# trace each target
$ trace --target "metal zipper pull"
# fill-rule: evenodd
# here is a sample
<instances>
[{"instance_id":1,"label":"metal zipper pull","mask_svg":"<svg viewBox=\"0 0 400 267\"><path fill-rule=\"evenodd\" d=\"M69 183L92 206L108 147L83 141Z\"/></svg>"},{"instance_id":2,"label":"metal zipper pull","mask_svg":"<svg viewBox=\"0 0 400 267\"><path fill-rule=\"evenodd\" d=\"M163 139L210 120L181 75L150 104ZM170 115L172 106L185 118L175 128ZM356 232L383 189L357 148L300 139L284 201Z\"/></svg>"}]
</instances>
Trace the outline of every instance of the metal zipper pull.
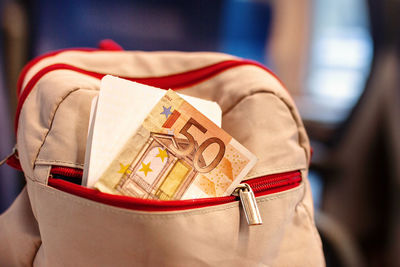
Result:
<instances>
[{"instance_id":1,"label":"metal zipper pull","mask_svg":"<svg viewBox=\"0 0 400 267\"><path fill-rule=\"evenodd\" d=\"M238 196L240 198L245 215L249 226L256 225L261 225L262 221L253 191L249 185L245 183L243 183L239 185L238 186L233 193L233 195Z\"/></svg>"}]
</instances>

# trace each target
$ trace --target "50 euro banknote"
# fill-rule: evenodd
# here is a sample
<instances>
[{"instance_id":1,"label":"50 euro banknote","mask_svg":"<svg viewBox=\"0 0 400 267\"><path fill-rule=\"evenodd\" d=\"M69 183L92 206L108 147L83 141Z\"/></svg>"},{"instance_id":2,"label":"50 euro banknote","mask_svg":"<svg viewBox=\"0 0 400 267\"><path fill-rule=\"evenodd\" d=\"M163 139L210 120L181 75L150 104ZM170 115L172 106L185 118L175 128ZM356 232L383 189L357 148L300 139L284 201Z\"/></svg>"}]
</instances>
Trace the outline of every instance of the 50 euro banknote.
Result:
<instances>
[{"instance_id":1,"label":"50 euro banknote","mask_svg":"<svg viewBox=\"0 0 400 267\"><path fill-rule=\"evenodd\" d=\"M173 91L169 89L152 110L135 133L128 141L97 182L94 187L103 192L149 199L171 200L214 197L230 195L255 164L257 159L254 155L222 129L212 122Z\"/></svg>"}]
</instances>

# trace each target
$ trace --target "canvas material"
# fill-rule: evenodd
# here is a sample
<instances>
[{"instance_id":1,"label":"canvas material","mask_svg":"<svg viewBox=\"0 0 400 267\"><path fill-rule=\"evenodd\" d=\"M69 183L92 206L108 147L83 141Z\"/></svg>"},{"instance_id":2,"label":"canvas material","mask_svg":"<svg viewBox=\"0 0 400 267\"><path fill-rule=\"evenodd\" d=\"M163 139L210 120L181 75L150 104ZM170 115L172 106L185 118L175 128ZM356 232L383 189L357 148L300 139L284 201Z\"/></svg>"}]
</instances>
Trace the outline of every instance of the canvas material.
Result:
<instances>
[{"instance_id":1,"label":"canvas material","mask_svg":"<svg viewBox=\"0 0 400 267\"><path fill-rule=\"evenodd\" d=\"M247 178L288 171L302 170L303 185L288 191L257 198L264 225L249 228L237 202L205 208L186 211L157 213L133 211L104 205L59 191L46 185L51 165L74 167L82 167L91 99L98 93L99 80L72 71L58 70L45 75L27 98L20 115L17 142L21 164L28 182L27 187L33 212L32 221L37 222L42 242L32 262L38 266L108 266L112 262L114 267L134 262L139 266L225 266L324 266L321 243L313 222L313 208L307 177L307 167L309 160L309 144L302 122L288 93L274 76L255 66L242 66L227 70L203 82L182 90L179 92L218 102L223 112L222 127L257 156L260 160ZM63 53L57 55L58 60L39 62L41 67L61 60L93 70L114 74L124 71L123 76L162 76L209 65L231 57L221 54L167 52L163 53L123 52L74 52L74 57L67 53L62 60ZM119 63L113 61L117 53L126 53L127 62L121 57ZM36 66L27 73L27 79L40 69ZM15 212L24 212L14 204L11 209ZM3 215L2 220L11 220ZM125 63L124 69L118 66Z\"/></svg>"},{"instance_id":2,"label":"canvas material","mask_svg":"<svg viewBox=\"0 0 400 267\"><path fill-rule=\"evenodd\" d=\"M35 258L38 250L41 245L41 239L37 222L32 212L32 209L26 188L25 187L9 209L0 216L0 266L32 266L34 258Z\"/></svg>"},{"instance_id":3,"label":"canvas material","mask_svg":"<svg viewBox=\"0 0 400 267\"><path fill-rule=\"evenodd\" d=\"M68 51L63 52L50 57L47 57L35 64L26 75L26 79L22 82L24 88L27 83L40 69L53 64L71 64L77 67L101 73L113 73L119 76L132 76L137 77L164 76L183 72L188 70L202 67L208 65L235 58L235 57L226 54L207 52L198 52L186 53L162 51L152 52L149 61L149 53L138 51L100 51L96 50L92 52Z\"/></svg>"}]
</instances>

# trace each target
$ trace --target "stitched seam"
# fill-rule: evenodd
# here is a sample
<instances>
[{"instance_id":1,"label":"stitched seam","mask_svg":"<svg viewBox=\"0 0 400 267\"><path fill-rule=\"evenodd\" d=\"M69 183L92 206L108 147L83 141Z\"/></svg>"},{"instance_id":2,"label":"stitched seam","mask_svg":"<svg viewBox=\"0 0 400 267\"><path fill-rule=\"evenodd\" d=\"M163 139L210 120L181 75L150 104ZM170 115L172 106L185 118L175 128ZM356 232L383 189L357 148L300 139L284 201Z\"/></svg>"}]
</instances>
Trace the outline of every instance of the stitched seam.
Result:
<instances>
[{"instance_id":1,"label":"stitched seam","mask_svg":"<svg viewBox=\"0 0 400 267\"><path fill-rule=\"evenodd\" d=\"M53 160L41 159L37 158L39 159L36 159L35 164L39 164L56 163L61 163L68 164L76 166L83 167L84 165L85 164L81 164L74 162L58 160Z\"/></svg>"},{"instance_id":2,"label":"stitched seam","mask_svg":"<svg viewBox=\"0 0 400 267\"><path fill-rule=\"evenodd\" d=\"M239 99L236 103L227 109L223 114L224 116L228 113L247 98L259 93L265 93L270 94L276 97L282 101L289 111L293 120L294 121L297 128L298 136L298 145L303 149L307 162L309 162L307 147L303 146L301 143L302 140L308 137L300 135L300 129L304 127L301 122L301 118L295 116L295 111L294 113L295 108L294 106L289 104L287 100L283 97L278 95L274 92L267 89L261 89L250 92L249 94L248 94ZM306 193L306 189L304 189L302 198L299 200L298 205L302 204L307 213L310 219L311 221L313 217L312 217L311 213L304 204L303 204ZM266 170L261 170L256 173L257 174L252 174L252 178L254 175L254 177L261 174ZM302 177L305 177L304 173L302 171ZM275 171L280 171L278 170L282 168L277 168L279 169L275 169ZM269 170L272 171L274 170Z\"/></svg>"},{"instance_id":3,"label":"stitched seam","mask_svg":"<svg viewBox=\"0 0 400 267\"><path fill-rule=\"evenodd\" d=\"M61 104L62 103L63 103L66 98L74 92L79 90L81 88L77 87L79 88L75 88L68 92L66 95L62 96L62 98L60 102L59 102L54 110L50 115L48 125L49 123L48 129L44 136L43 140L40 146L37 151L35 158L34 156L33 165L34 165L46 140L48 135L50 132L52 128L54 120L55 115Z\"/></svg>"},{"instance_id":4,"label":"stitched seam","mask_svg":"<svg viewBox=\"0 0 400 267\"><path fill-rule=\"evenodd\" d=\"M53 112L50 114L49 119L49 123L48 129L44 136L43 140L40 146L37 151L36 156L34 157L32 169L38 159L40 163L40 160L38 157L39 155L41 150L44 145L49 134L52 129L52 128L54 121L55 116L61 104L73 93L83 89L84 90L89 90L93 91L95 90L85 88L77 87L75 87L62 97L61 101L59 102ZM50 162L59 163L68 163L70 162L66 162L54 160ZM76 163L70 163L79 166L83 166ZM33 179L33 181L38 181L35 179Z\"/></svg>"},{"instance_id":5,"label":"stitched seam","mask_svg":"<svg viewBox=\"0 0 400 267\"><path fill-rule=\"evenodd\" d=\"M276 95L274 92L266 90L267 89L261 89L254 91L250 91L248 94L244 95L241 97L233 104L224 111L223 110L222 116L226 115L247 98L259 93L265 93L269 94Z\"/></svg>"},{"instance_id":6,"label":"stitched seam","mask_svg":"<svg viewBox=\"0 0 400 267\"><path fill-rule=\"evenodd\" d=\"M232 111L235 107L241 103L249 97L253 96L260 93L270 94L274 96L283 102L289 111L293 120L294 121L299 133L302 126L300 122L296 117L294 114L293 109L294 111L294 106L290 105L283 96L279 96L274 92L267 89L260 89L258 90L252 91L246 95L242 97L222 114L223 116ZM300 140L300 133L299 136L299 146L303 148L305 152L306 157L307 156L307 152L305 147L301 145Z\"/></svg>"},{"instance_id":7,"label":"stitched seam","mask_svg":"<svg viewBox=\"0 0 400 267\"><path fill-rule=\"evenodd\" d=\"M294 106L289 104L285 98L281 96L279 96L274 92L267 89L260 89L258 90L252 91L248 94L242 97L234 104L230 107L222 114L223 116L233 110L233 109L247 98L255 95L261 93L270 94L282 101L289 111L293 120L295 123L297 129L298 135L298 145L303 149L308 163L309 159L307 156L308 155L306 147L301 144L301 139L305 137L300 135L300 131L301 127L302 129L303 127L298 118L295 116L294 111L295 107Z\"/></svg>"}]
</instances>

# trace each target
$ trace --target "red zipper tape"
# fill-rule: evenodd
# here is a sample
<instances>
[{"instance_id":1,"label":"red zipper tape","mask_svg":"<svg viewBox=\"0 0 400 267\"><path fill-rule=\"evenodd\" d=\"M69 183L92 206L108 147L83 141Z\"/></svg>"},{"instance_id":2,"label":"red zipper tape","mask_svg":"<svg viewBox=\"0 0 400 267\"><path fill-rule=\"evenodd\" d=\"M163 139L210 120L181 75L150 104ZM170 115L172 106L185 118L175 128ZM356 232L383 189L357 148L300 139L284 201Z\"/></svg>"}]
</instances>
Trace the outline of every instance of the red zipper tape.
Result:
<instances>
[{"instance_id":1,"label":"red zipper tape","mask_svg":"<svg viewBox=\"0 0 400 267\"><path fill-rule=\"evenodd\" d=\"M75 49L65 49L53 51L44 54L35 58L26 64L22 70L19 76L19 78L17 82L17 97L19 98L22 89L23 83L24 80L28 71L36 64L42 60L50 57L55 56L63 52L71 51L84 52L92 52L99 51L98 49L92 48L77 48Z\"/></svg>"},{"instance_id":2,"label":"red zipper tape","mask_svg":"<svg viewBox=\"0 0 400 267\"><path fill-rule=\"evenodd\" d=\"M125 79L165 89L171 89L175 90L191 86L206 80L228 69L244 65L251 65L256 66L266 71L275 77L280 82L279 78L271 71L260 63L250 60L237 59L233 60L227 60L200 68L176 74L157 77L148 77L144 78L140 77L120 77ZM85 49L72 50L64 50L52 52L44 55L33 60L25 66L21 73L17 84L18 102L15 119L15 132L17 135L19 116L23 105L26 99L37 83L45 74L57 70L69 70L74 71L99 79L108 74L106 73L101 73L85 70L69 64L53 64L45 67L36 73L29 81L21 93L23 81L27 73L35 64L44 59L61 53L67 51L93 52L100 51L95 49Z\"/></svg>"},{"instance_id":3,"label":"red zipper tape","mask_svg":"<svg viewBox=\"0 0 400 267\"><path fill-rule=\"evenodd\" d=\"M17 170L22 171L22 167L18 158L16 154L13 155L7 159L6 163L11 167Z\"/></svg>"},{"instance_id":4,"label":"red zipper tape","mask_svg":"<svg viewBox=\"0 0 400 267\"><path fill-rule=\"evenodd\" d=\"M171 88L175 90L186 87L192 86L208 79L228 69L244 65L251 65L259 67L272 75L283 85L282 83L276 75L266 67L259 63L251 60L235 59L237 60L228 60L200 68L176 74L157 77L137 78L139 77L121 77L129 80L157 87L167 89ZM88 48L81 48L77 49L68 49L51 52L38 57L29 62L23 69L18 80L17 86L18 102L14 123L15 135L17 135L19 118L23 104L39 80L48 73L57 70L69 70L74 71L100 79L107 74L85 70L68 64L55 64L45 67L36 73L27 83L23 91L22 90L23 82L29 70L36 64L42 60L49 57L55 56L63 52L73 51L86 52L90 52L90 53L103 50ZM11 167L21 170L21 166L17 158L14 158L7 162Z\"/></svg>"},{"instance_id":5,"label":"red zipper tape","mask_svg":"<svg viewBox=\"0 0 400 267\"><path fill-rule=\"evenodd\" d=\"M68 182L64 180L49 177L48 185L59 190L81 197L108 205L135 210L148 211L169 211L184 210L218 205L233 202L237 198L233 196L210 198L206 198L186 200L176 200L166 201L143 199L126 196L114 195L105 193ZM285 173L270 175L252 179L246 181L253 189L255 196L260 196L284 191L299 186L302 180L300 171L294 171ZM70 177L81 177L83 170L60 167L53 167L51 171L52 174L64 175Z\"/></svg>"},{"instance_id":6,"label":"red zipper tape","mask_svg":"<svg viewBox=\"0 0 400 267\"><path fill-rule=\"evenodd\" d=\"M175 90L186 87L192 86L208 79L224 71L234 67L245 65L251 65L259 67L272 75L283 85L283 84L275 74L263 65L257 62L249 60L235 59L237 60L228 60L200 68L176 74L157 77L137 78L139 77L121 77L129 80L161 88L168 89L170 88ZM39 80L46 74L52 71L59 70L69 70L74 71L100 79L107 74L104 73L99 73L86 70L67 64L55 64L45 67L36 73L27 83L23 91L22 92L23 82L28 72L33 66L42 60L49 57L55 56L63 52L73 51L86 52L90 52L90 53L103 50L88 48L80 48L78 49L68 49L51 52L38 57L29 62L23 69L18 80L17 85L18 102L14 125L16 136L18 129L18 123L21 110L24 103L30 93ZM17 169L21 170L20 164L16 158L13 159L15 160L7 162L9 165Z\"/></svg>"}]
</instances>

